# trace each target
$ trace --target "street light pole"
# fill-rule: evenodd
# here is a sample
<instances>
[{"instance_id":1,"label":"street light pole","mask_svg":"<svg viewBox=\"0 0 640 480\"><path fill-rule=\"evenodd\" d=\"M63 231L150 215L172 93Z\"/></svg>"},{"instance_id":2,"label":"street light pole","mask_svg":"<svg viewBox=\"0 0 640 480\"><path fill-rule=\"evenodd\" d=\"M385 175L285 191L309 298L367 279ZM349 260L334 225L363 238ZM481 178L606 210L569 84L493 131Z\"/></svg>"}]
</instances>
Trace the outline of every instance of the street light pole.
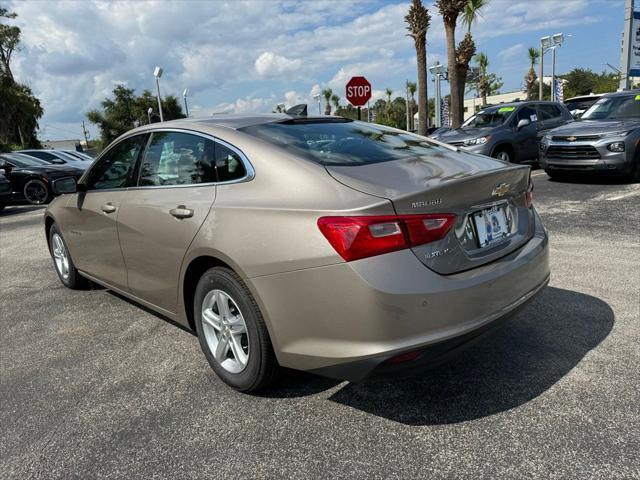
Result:
<instances>
[{"instance_id":1,"label":"street light pole","mask_svg":"<svg viewBox=\"0 0 640 480\"><path fill-rule=\"evenodd\" d=\"M629 72L631 68L630 60L632 49L631 45L633 36L634 1L635 0L625 0L624 25L622 46L620 68L620 75L619 90L627 90L631 87L630 82L630 77Z\"/></svg>"},{"instance_id":2,"label":"street light pole","mask_svg":"<svg viewBox=\"0 0 640 480\"><path fill-rule=\"evenodd\" d=\"M148 123L151 124L151 115L153 111L151 107L147 110L148 119Z\"/></svg>"},{"instance_id":3,"label":"street light pole","mask_svg":"<svg viewBox=\"0 0 640 480\"><path fill-rule=\"evenodd\" d=\"M163 71L163 69L158 66L157 65L154 71L154 76L156 80L157 94L157 98L158 106L159 110L160 120L162 123L164 121L163 117L163 113L161 101L161 97L159 84L159 80L162 75Z\"/></svg>"},{"instance_id":4,"label":"street light pole","mask_svg":"<svg viewBox=\"0 0 640 480\"><path fill-rule=\"evenodd\" d=\"M540 52L539 75L539 100L542 101L543 99L543 93L544 63L544 54L545 52L543 43L544 39L549 37L544 37L540 39Z\"/></svg>"},{"instance_id":5,"label":"street light pole","mask_svg":"<svg viewBox=\"0 0 640 480\"><path fill-rule=\"evenodd\" d=\"M185 111L187 119L189 117L189 113L187 99L188 93L189 95L189 91L188 89L184 89L183 94L183 96Z\"/></svg>"}]
</instances>

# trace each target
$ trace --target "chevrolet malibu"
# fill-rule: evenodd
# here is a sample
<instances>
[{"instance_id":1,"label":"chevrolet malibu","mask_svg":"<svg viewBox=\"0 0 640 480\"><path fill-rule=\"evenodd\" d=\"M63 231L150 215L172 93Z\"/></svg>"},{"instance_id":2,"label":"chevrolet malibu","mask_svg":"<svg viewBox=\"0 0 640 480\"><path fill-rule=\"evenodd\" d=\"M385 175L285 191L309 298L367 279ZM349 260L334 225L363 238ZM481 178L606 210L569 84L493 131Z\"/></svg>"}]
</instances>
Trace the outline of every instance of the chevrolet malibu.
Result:
<instances>
[{"instance_id":1,"label":"chevrolet malibu","mask_svg":"<svg viewBox=\"0 0 640 480\"><path fill-rule=\"evenodd\" d=\"M198 120L182 120L144 126L126 133L111 144L80 179L60 179L53 184L59 196L45 212L46 236L57 274L65 287L80 289L92 280L194 330L210 366L223 381L239 391L255 391L270 384L281 366L353 381L432 366L500 325L544 287L549 279L548 238L533 204L529 167L513 165L391 128L339 118L284 115L222 116Z\"/></svg>"}]
</instances>

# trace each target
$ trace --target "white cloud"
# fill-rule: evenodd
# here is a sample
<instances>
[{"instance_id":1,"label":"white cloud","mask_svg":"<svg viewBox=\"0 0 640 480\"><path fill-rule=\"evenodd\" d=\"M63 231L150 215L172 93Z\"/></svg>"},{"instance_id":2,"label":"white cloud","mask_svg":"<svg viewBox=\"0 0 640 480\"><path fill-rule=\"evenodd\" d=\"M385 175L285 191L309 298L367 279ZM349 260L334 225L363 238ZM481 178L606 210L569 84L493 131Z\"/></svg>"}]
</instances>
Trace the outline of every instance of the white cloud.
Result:
<instances>
[{"instance_id":1,"label":"white cloud","mask_svg":"<svg viewBox=\"0 0 640 480\"><path fill-rule=\"evenodd\" d=\"M525 48L523 44L519 43L518 44L508 47L500 51L497 56L503 60L509 60L515 57L519 56L524 52Z\"/></svg>"},{"instance_id":2,"label":"white cloud","mask_svg":"<svg viewBox=\"0 0 640 480\"><path fill-rule=\"evenodd\" d=\"M264 77L272 77L281 76L297 72L302 65L302 61L299 59L289 59L283 56L278 55L271 52L264 52L255 60L255 69L259 76Z\"/></svg>"}]
</instances>

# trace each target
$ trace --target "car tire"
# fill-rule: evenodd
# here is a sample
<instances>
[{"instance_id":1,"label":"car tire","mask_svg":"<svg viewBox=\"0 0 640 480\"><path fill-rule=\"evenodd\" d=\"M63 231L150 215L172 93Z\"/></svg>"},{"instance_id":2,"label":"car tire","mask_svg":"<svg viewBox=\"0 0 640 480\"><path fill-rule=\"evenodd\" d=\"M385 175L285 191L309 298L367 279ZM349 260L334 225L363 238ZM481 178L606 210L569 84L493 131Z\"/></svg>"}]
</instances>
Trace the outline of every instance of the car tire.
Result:
<instances>
[{"instance_id":1,"label":"car tire","mask_svg":"<svg viewBox=\"0 0 640 480\"><path fill-rule=\"evenodd\" d=\"M5 204L0 204L0 211L3 211L6 206Z\"/></svg>"},{"instance_id":2,"label":"car tire","mask_svg":"<svg viewBox=\"0 0 640 480\"><path fill-rule=\"evenodd\" d=\"M513 160L511 152L506 148L502 147L498 147L492 154L492 157L496 158L509 163L513 162Z\"/></svg>"},{"instance_id":3,"label":"car tire","mask_svg":"<svg viewBox=\"0 0 640 480\"><path fill-rule=\"evenodd\" d=\"M199 280L194 295L194 313L196 330L202 350L212 368L225 383L240 392L254 392L269 386L276 378L279 368L264 319L256 302L246 285L238 275L228 268L215 267L206 271Z\"/></svg>"},{"instance_id":4,"label":"car tire","mask_svg":"<svg viewBox=\"0 0 640 480\"><path fill-rule=\"evenodd\" d=\"M31 178L23 185L23 194L25 199L31 204L36 205L40 205L48 203L52 196L50 188L42 179L36 178Z\"/></svg>"},{"instance_id":5,"label":"car tire","mask_svg":"<svg viewBox=\"0 0 640 480\"><path fill-rule=\"evenodd\" d=\"M628 175L627 175L625 180L630 183L640 183L640 158L636 158Z\"/></svg>"},{"instance_id":6,"label":"car tire","mask_svg":"<svg viewBox=\"0 0 640 480\"><path fill-rule=\"evenodd\" d=\"M49 248L56 272L60 280L66 288L76 290L85 289L89 284L88 278L82 277L74 265L67 246L62 235L54 223L49 230Z\"/></svg>"}]
</instances>

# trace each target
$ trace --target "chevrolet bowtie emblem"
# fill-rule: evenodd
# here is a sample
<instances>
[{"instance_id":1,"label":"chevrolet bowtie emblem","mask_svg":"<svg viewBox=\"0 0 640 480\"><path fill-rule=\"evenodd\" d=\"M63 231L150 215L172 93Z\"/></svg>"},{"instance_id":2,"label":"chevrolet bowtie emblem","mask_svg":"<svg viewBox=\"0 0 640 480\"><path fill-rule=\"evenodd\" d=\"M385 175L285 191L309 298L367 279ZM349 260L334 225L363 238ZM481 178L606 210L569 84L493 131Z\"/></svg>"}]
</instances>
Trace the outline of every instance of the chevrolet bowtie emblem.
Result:
<instances>
[{"instance_id":1,"label":"chevrolet bowtie emblem","mask_svg":"<svg viewBox=\"0 0 640 480\"><path fill-rule=\"evenodd\" d=\"M510 184L505 183L501 183L494 188L492 192L492 196L499 196L499 197L503 196L509 191L510 185Z\"/></svg>"},{"instance_id":2,"label":"chevrolet bowtie emblem","mask_svg":"<svg viewBox=\"0 0 640 480\"><path fill-rule=\"evenodd\" d=\"M570 136L566 138L567 141L572 142L578 139L574 136Z\"/></svg>"}]
</instances>

